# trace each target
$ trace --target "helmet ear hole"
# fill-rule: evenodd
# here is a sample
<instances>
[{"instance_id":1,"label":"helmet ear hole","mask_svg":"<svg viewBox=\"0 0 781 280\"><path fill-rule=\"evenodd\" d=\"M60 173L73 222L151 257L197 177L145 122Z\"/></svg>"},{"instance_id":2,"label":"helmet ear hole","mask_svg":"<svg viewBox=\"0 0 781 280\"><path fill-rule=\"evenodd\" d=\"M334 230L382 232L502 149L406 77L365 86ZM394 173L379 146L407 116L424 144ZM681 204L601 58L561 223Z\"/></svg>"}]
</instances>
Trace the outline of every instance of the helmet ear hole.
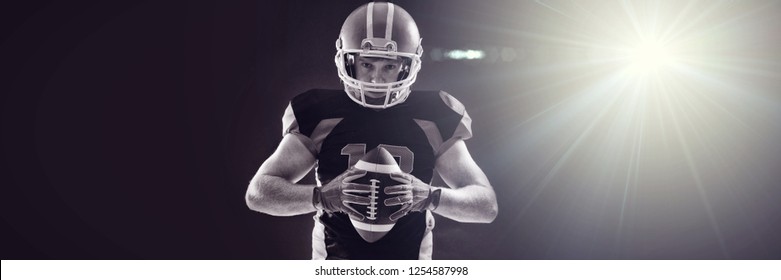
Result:
<instances>
[{"instance_id":1,"label":"helmet ear hole","mask_svg":"<svg viewBox=\"0 0 781 280\"><path fill-rule=\"evenodd\" d=\"M399 74L396 81L400 81L407 78L409 75L411 70L411 66L412 62L411 59L405 58L403 58L403 60L401 68Z\"/></svg>"},{"instance_id":2,"label":"helmet ear hole","mask_svg":"<svg viewBox=\"0 0 781 280\"><path fill-rule=\"evenodd\" d=\"M355 71L355 56L352 54L350 54L349 53L344 55L344 63L345 69L348 75L353 78L356 78Z\"/></svg>"}]
</instances>

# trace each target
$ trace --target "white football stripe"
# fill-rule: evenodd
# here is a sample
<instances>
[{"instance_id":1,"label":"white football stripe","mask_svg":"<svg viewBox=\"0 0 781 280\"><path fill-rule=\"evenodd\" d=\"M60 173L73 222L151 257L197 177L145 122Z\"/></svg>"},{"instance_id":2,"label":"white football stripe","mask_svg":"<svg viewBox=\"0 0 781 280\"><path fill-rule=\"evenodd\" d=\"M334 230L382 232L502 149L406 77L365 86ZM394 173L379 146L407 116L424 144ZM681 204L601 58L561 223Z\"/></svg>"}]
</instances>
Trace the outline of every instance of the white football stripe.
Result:
<instances>
[{"instance_id":1,"label":"white football stripe","mask_svg":"<svg viewBox=\"0 0 781 280\"><path fill-rule=\"evenodd\" d=\"M360 222L353 220L351 220L351 221L353 225L356 229L359 229L372 232L387 232L391 230L395 224L371 224Z\"/></svg>"},{"instance_id":2,"label":"white football stripe","mask_svg":"<svg viewBox=\"0 0 781 280\"><path fill-rule=\"evenodd\" d=\"M388 174L396 172L402 172L397 164L388 164L390 165L372 163L361 160L356 163L355 167L358 169L379 173Z\"/></svg>"}]
</instances>

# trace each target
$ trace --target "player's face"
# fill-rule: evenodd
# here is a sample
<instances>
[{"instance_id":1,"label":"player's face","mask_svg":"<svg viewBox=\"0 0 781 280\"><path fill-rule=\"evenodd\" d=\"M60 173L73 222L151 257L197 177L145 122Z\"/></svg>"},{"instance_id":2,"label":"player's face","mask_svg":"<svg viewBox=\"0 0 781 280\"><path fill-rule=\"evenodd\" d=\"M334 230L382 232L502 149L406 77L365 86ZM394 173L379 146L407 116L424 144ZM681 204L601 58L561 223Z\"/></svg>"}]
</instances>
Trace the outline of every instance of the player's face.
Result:
<instances>
[{"instance_id":1,"label":"player's face","mask_svg":"<svg viewBox=\"0 0 781 280\"><path fill-rule=\"evenodd\" d=\"M389 83L396 82L402 67L402 62L399 60L383 58L358 56L356 66L356 79L364 82L377 83ZM366 95L371 98L384 98L386 92L375 92L367 91Z\"/></svg>"}]
</instances>

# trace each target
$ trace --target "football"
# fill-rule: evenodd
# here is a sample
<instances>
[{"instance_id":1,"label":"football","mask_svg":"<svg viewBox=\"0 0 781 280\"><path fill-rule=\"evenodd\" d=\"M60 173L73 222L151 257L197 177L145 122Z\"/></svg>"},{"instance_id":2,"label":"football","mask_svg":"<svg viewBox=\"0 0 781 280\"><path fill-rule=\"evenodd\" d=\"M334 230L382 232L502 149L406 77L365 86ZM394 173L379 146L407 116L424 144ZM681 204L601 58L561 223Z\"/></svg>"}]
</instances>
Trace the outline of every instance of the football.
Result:
<instances>
[{"instance_id":1,"label":"football","mask_svg":"<svg viewBox=\"0 0 781 280\"><path fill-rule=\"evenodd\" d=\"M352 205L358 212L362 213L365 217L361 222L351 218L351 222L360 236L366 241L372 243L380 239L388 233L396 223L390 220L390 215L400 209L401 205L388 207L383 204L384 200L390 197L383 192L385 187L399 184L396 181L391 179L389 174L402 171L391 154L385 148L379 147L372 150L366 154L355 164L354 168L366 171L366 175L353 181L353 182L372 186L371 191L368 193L355 195L367 195L370 199L370 205Z\"/></svg>"}]
</instances>

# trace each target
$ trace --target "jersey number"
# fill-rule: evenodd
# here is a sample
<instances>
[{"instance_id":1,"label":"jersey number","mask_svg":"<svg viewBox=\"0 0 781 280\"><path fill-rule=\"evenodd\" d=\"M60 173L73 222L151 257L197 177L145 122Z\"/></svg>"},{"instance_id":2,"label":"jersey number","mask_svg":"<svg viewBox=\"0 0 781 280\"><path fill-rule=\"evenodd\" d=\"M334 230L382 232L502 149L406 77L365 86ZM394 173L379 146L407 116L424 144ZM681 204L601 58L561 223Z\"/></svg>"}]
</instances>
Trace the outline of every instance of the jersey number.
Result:
<instances>
[{"instance_id":1,"label":"jersey number","mask_svg":"<svg viewBox=\"0 0 781 280\"><path fill-rule=\"evenodd\" d=\"M413 169L414 157L414 153L408 148L404 146L400 146L381 144L377 147L381 147L387 150L394 158L398 158L399 165L402 172L411 173ZM366 153L366 144L356 144L352 143L346 145L341 151L341 155L345 155L349 156L348 163L348 168L356 164Z\"/></svg>"}]
</instances>

